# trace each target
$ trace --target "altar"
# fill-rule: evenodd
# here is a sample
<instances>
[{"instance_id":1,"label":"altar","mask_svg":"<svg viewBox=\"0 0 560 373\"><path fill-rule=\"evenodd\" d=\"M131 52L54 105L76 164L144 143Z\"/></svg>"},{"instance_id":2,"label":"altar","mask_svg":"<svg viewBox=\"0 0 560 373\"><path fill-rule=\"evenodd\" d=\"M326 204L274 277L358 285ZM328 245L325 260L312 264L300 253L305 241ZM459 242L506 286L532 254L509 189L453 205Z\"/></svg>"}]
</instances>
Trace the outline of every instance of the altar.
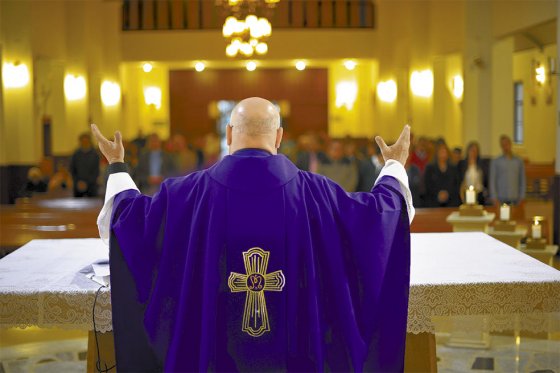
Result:
<instances>
[{"instance_id":1,"label":"altar","mask_svg":"<svg viewBox=\"0 0 560 373\"><path fill-rule=\"evenodd\" d=\"M434 332L453 320L453 328L468 331L474 326L486 332L497 331L522 330L534 332L560 332L560 272L483 233L434 233L412 234L411 283L407 331L407 371L436 371ZM93 315L97 333L108 333L112 331L111 318L110 290L87 278L82 272L94 262L108 257L108 248L98 239L65 239L61 240L35 240L0 260L0 328L36 326L46 328L79 329L93 331ZM88 351L89 359L94 359L93 351ZM94 316L92 310L98 292ZM90 350L95 350L95 344L89 343ZM93 367L93 362L88 360L88 367Z\"/></svg>"}]
</instances>

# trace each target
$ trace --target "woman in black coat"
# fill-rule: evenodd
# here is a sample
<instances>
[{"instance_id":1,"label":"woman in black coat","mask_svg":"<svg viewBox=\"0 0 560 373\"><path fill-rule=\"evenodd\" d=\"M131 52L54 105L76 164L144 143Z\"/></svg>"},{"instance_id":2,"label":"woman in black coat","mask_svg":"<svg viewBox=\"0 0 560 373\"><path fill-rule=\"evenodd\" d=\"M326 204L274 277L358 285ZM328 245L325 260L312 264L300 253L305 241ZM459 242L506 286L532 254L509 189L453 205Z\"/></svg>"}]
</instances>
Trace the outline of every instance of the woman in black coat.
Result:
<instances>
[{"instance_id":1,"label":"woman in black coat","mask_svg":"<svg viewBox=\"0 0 560 373\"><path fill-rule=\"evenodd\" d=\"M460 205L460 197L459 193L460 179L457 168L450 163L449 158L449 150L445 143L439 143L436 148L436 154L434 162L427 165L424 176L425 196L425 207L455 207Z\"/></svg>"}]
</instances>

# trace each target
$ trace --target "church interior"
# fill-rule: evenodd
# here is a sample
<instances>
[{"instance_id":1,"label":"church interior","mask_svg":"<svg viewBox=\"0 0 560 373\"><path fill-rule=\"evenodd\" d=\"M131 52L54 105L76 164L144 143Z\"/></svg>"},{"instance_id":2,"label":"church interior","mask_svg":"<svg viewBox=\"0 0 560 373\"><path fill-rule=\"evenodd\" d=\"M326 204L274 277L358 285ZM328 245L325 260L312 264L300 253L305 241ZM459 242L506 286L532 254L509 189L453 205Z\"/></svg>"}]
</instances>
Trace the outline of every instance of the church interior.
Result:
<instances>
[{"instance_id":1,"label":"church interior","mask_svg":"<svg viewBox=\"0 0 560 373\"><path fill-rule=\"evenodd\" d=\"M15 0L0 1L0 267L34 240L98 239L96 220L103 203L108 169L89 128L94 122L107 137L121 131L125 147L125 160L141 192L153 194L163 179L208 168L227 155L225 132L233 107L242 99L255 96L266 98L277 105L285 135L280 151L302 169L330 177L348 192L369 192L384 162L374 138L378 134L388 143L396 141L405 124L412 126L411 149L406 169L417 214L410 228L413 234L483 231L516 252L521 252L551 269L549 292L542 301L556 328L498 328L476 332L485 317L478 314L471 332L453 329L458 321L441 316L430 339L415 354L427 353L432 357L418 366L408 365L406 371L473 372L560 372L560 298L560 276L550 268L560 269L560 166L559 71L560 3L556 0ZM110 334L92 332L88 319L73 328L64 309L73 302L49 304L48 289L35 293L33 303L25 303L4 281L16 272L0 272L0 372L102 371L94 356L100 349L110 355L113 342ZM519 160L519 174L500 174L500 161ZM151 153L158 151L158 170L154 171ZM505 302L495 311L506 315L509 302ZM51 307L50 322L41 307ZM49 248L38 254L49 257Z\"/></svg>"}]
</instances>

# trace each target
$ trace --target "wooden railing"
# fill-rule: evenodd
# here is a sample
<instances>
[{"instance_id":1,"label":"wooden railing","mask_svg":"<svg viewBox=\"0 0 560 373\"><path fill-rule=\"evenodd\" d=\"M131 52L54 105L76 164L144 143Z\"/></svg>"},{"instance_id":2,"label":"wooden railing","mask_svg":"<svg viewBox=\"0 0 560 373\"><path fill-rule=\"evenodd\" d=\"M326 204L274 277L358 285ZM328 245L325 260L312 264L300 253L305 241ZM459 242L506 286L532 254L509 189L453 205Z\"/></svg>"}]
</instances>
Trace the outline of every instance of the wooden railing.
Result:
<instances>
[{"instance_id":1,"label":"wooden railing","mask_svg":"<svg viewBox=\"0 0 560 373\"><path fill-rule=\"evenodd\" d=\"M214 0L123 0L122 13L122 27L123 31L148 30L196 30L221 29L227 15L222 8L217 6ZM281 0L273 10L270 18L273 28L307 28L312 29L323 28L360 28L371 29L375 27L375 8L372 0Z\"/></svg>"}]
</instances>

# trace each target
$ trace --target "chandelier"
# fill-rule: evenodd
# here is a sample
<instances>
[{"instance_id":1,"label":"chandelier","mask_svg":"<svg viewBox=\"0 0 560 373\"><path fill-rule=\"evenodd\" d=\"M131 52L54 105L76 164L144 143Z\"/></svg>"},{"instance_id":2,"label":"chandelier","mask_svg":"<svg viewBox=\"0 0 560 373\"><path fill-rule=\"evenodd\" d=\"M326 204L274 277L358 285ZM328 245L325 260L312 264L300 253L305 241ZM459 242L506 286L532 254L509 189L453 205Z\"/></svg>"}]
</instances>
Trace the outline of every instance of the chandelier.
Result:
<instances>
[{"instance_id":1,"label":"chandelier","mask_svg":"<svg viewBox=\"0 0 560 373\"><path fill-rule=\"evenodd\" d=\"M225 50L227 57L239 57L246 58L256 55L265 55L268 51L268 46L266 42L270 36L272 29L271 24L267 17L269 17L272 10L280 0L216 0L216 4L224 8L227 17L222 28L222 33L228 42Z\"/></svg>"}]
</instances>

